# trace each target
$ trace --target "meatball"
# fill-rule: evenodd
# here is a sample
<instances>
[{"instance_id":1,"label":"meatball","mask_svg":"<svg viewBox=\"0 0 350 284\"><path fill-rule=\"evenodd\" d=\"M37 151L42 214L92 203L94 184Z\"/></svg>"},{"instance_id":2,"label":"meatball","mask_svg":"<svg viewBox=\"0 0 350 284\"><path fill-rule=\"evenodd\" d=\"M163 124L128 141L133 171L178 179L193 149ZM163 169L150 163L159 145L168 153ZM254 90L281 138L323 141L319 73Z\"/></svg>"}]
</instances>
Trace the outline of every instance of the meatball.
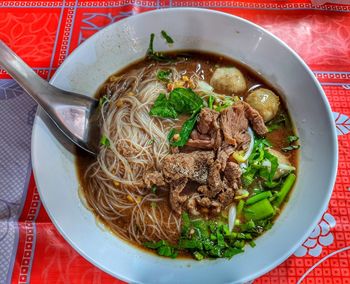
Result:
<instances>
[{"instance_id":1,"label":"meatball","mask_svg":"<svg viewBox=\"0 0 350 284\"><path fill-rule=\"evenodd\" d=\"M234 67L230 68L226 68L222 67L223 68L217 68L214 73L210 81L210 83L215 89L216 90L220 92L232 94L236 94L244 92L246 89L246 81L241 71Z\"/></svg>"},{"instance_id":2,"label":"meatball","mask_svg":"<svg viewBox=\"0 0 350 284\"><path fill-rule=\"evenodd\" d=\"M246 101L249 104L258 111L263 118L265 122L269 121L274 118L278 111L280 102L279 101L279 97L270 90L263 88L258 88L252 92L247 96Z\"/></svg>"},{"instance_id":3,"label":"meatball","mask_svg":"<svg viewBox=\"0 0 350 284\"><path fill-rule=\"evenodd\" d=\"M278 169L277 169L273 178L274 180L279 178L289 173L291 171L296 169L291 165L291 164L287 157L285 155L278 151L273 149L268 149L269 153L273 155L277 158L279 165Z\"/></svg>"}]
</instances>

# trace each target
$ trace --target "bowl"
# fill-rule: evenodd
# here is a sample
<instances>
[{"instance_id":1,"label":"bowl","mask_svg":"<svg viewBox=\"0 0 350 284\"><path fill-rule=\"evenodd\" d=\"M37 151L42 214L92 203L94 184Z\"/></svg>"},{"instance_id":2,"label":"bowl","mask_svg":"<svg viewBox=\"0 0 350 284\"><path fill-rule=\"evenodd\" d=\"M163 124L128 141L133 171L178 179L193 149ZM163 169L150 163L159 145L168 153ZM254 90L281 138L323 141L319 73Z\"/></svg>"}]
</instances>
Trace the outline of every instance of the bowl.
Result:
<instances>
[{"instance_id":1,"label":"bowl","mask_svg":"<svg viewBox=\"0 0 350 284\"><path fill-rule=\"evenodd\" d=\"M60 142L41 109L37 112L32 135L32 160L35 179L41 199L53 223L66 240L85 258L106 272L120 279L134 283L239 283L251 280L271 270L291 255L309 235L326 209L331 195L336 175L337 161L337 140L331 110L323 90L311 71L298 55L279 39L259 26L238 17L219 12L201 9L181 8L153 11L130 17L107 27L84 42L64 61L51 80L52 84L60 88L92 96L108 76L145 55L151 33L159 34L162 29L166 31L176 40L170 50L184 50L189 49L215 52L231 57L253 68L282 92L301 140L301 148L298 178L290 199L272 229L256 240L256 248L247 247L245 253L236 256L230 260L225 259L198 261L187 259L167 259L145 252L123 241L98 225L92 213L86 209L79 198L78 191L79 182L75 166L75 156ZM161 40L156 40L155 50L169 50L168 46Z\"/></svg>"}]
</instances>

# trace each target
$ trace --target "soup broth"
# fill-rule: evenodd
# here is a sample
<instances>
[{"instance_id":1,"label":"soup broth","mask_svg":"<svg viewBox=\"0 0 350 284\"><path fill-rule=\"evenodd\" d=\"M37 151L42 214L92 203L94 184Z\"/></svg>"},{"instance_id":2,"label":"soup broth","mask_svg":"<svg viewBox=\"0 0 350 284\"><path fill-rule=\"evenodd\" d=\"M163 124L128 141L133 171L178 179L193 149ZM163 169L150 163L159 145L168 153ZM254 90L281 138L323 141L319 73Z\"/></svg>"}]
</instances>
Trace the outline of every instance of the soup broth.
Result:
<instances>
[{"instance_id":1,"label":"soup broth","mask_svg":"<svg viewBox=\"0 0 350 284\"><path fill-rule=\"evenodd\" d=\"M268 82L251 69L225 56L194 51L181 51L164 55L170 60L161 62L146 58L135 62L109 77L95 95L101 101L102 127L101 151L97 159L81 152L77 156L77 168L81 184L82 195L91 211L111 232L133 244L168 257L190 256L200 260L206 257L231 257L235 254L242 252L246 243L254 244L253 240L270 228L279 214L291 191L298 165L298 140L287 107L280 93ZM269 99L270 91L277 104L274 109L263 101ZM190 133L184 145L180 145L186 137L185 127L190 127ZM237 91L231 90L240 86L239 80L244 80L244 87ZM262 105L255 106L254 96L261 99ZM188 107L198 101L198 109ZM289 184L287 192L280 191ZM266 115L263 110L271 110ZM207 123L210 116L213 120Z\"/></svg>"}]
</instances>

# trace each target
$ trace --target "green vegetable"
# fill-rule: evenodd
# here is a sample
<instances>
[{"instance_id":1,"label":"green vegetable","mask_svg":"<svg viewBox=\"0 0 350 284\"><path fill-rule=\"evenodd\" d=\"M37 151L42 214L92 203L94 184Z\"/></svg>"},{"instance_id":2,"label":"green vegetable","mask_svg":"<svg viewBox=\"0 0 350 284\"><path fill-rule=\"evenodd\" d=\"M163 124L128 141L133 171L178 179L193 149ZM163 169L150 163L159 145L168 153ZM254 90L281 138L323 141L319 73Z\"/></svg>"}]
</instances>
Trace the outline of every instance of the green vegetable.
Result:
<instances>
[{"instance_id":1,"label":"green vegetable","mask_svg":"<svg viewBox=\"0 0 350 284\"><path fill-rule=\"evenodd\" d=\"M273 178L275 174L279 164L278 161L277 157L271 154L270 152L266 151L265 150L264 157L270 161L271 165L270 171L267 179L269 180L267 181L272 181Z\"/></svg>"},{"instance_id":2,"label":"green vegetable","mask_svg":"<svg viewBox=\"0 0 350 284\"><path fill-rule=\"evenodd\" d=\"M172 146L176 146L180 147L184 146L187 142L194 127L196 123L197 119L199 115L199 112L193 114L190 118L185 121L181 128L180 132L174 129L171 130L168 135L168 139L171 145ZM175 134L179 134L179 139L175 141L174 142L173 138Z\"/></svg>"},{"instance_id":3,"label":"green vegetable","mask_svg":"<svg viewBox=\"0 0 350 284\"><path fill-rule=\"evenodd\" d=\"M178 253L176 249L167 242L163 240L156 242L146 242L142 244L147 248L154 249L158 250L157 251L157 252L159 255L173 258L177 258L176 257Z\"/></svg>"},{"instance_id":4,"label":"green vegetable","mask_svg":"<svg viewBox=\"0 0 350 284\"><path fill-rule=\"evenodd\" d=\"M175 88L169 95L169 99L166 98L165 94L160 94L156 100L150 111L150 115L155 116L166 118L177 118L181 114L191 114L191 117L184 122L180 131L173 129L169 132L168 137L169 142L173 146L177 146L181 147L186 144L191 133L196 123L200 110L203 106L203 99L200 97L189 88ZM175 134L179 134L179 139L174 140L173 138Z\"/></svg>"},{"instance_id":5,"label":"green vegetable","mask_svg":"<svg viewBox=\"0 0 350 284\"><path fill-rule=\"evenodd\" d=\"M170 78L169 80L169 76L171 75L171 70L159 70L157 73L157 79L164 82L169 82Z\"/></svg>"},{"instance_id":6,"label":"green vegetable","mask_svg":"<svg viewBox=\"0 0 350 284\"><path fill-rule=\"evenodd\" d=\"M179 248L184 249L197 249L195 248L201 249L202 247L202 243L198 240L182 239L180 239L178 246Z\"/></svg>"},{"instance_id":7,"label":"green vegetable","mask_svg":"<svg viewBox=\"0 0 350 284\"><path fill-rule=\"evenodd\" d=\"M234 242L234 247L240 249L244 248L245 244L245 241L243 240L238 240Z\"/></svg>"},{"instance_id":8,"label":"green vegetable","mask_svg":"<svg viewBox=\"0 0 350 284\"><path fill-rule=\"evenodd\" d=\"M190 89L182 88L175 88L169 95L169 99L166 98L166 95L161 93L156 100L150 111L150 115L154 116L158 116L164 118L177 118L179 114L192 114L200 110L203 106L203 99L200 97Z\"/></svg>"},{"instance_id":9,"label":"green vegetable","mask_svg":"<svg viewBox=\"0 0 350 284\"><path fill-rule=\"evenodd\" d=\"M151 188L152 193L154 193L155 194L157 190L157 188L154 184Z\"/></svg>"},{"instance_id":10,"label":"green vegetable","mask_svg":"<svg viewBox=\"0 0 350 284\"><path fill-rule=\"evenodd\" d=\"M168 57L163 55L162 53L156 52L154 50L154 46L153 48L155 35L154 33L151 33L150 38L149 46L147 50L146 55L149 59L157 61L166 62L171 61L171 58Z\"/></svg>"},{"instance_id":11,"label":"green vegetable","mask_svg":"<svg viewBox=\"0 0 350 284\"><path fill-rule=\"evenodd\" d=\"M271 220L270 219L266 219L264 220L260 220L256 222L254 223L256 223L256 227L258 228L260 227L261 229L261 233L262 231L266 231L270 229L271 229L271 228L273 224Z\"/></svg>"},{"instance_id":12,"label":"green vegetable","mask_svg":"<svg viewBox=\"0 0 350 284\"><path fill-rule=\"evenodd\" d=\"M161 32L162 37L165 39L168 44L170 44L174 43L173 39L163 30Z\"/></svg>"},{"instance_id":13,"label":"green vegetable","mask_svg":"<svg viewBox=\"0 0 350 284\"><path fill-rule=\"evenodd\" d=\"M249 220L249 221L240 225L240 230L243 232L251 232L254 228L255 230L256 225L253 220Z\"/></svg>"},{"instance_id":14,"label":"green vegetable","mask_svg":"<svg viewBox=\"0 0 350 284\"><path fill-rule=\"evenodd\" d=\"M257 194L247 199L245 203L246 207L248 205L251 205L263 199L269 198L273 196L272 195L271 191L264 191L264 192Z\"/></svg>"},{"instance_id":15,"label":"green vegetable","mask_svg":"<svg viewBox=\"0 0 350 284\"><path fill-rule=\"evenodd\" d=\"M249 244L253 249L256 245L256 243L254 241L250 241Z\"/></svg>"},{"instance_id":16,"label":"green vegetable","mask_svg":"<svg viewBox=\"0 0 350 284\"><path fill-rule=\"evenodd\" d=\"M108 147L110 146L110 142L106 135L103 134L100 140L100 144L105 146Z\"/></svg>"},{"instance_id":17,"label":"green vegetable","mask_svg":"<svg viewBox=\"0 0 350 284\"><path fill-rule=\"evenodd\" d=\"M288 136L287 139L289 143L292 143L299 140L299 137L297 136L291 135L293 136Z\"/></svg>"},{"instance_id":18,"label":"green vegetable","mask_svg":"<svg viewBox=\"0 0 350 284\"><path fill-rule=\"evenodd\" d=\"M175 88L169 95L169 100L171 104L175 109L178 114L192 114L192 113L197 111L203 107L203 99L194 92L189 88Z\"/></svg>"},{"instance_id":19,"label":"green vegetable","mask_svg":"<svg viewBox=\"0 0 350 284\"><path fill-rule=\"evenodd\" d=\"M244 211L244 216L246 220L253 220L253 221L265 219L273 216L275 213L274 209L268 199L263 199L249 206L244 208L243 213Z\"/></svg>"},{"instance_id":20,"label":"green vegetable","mask_svg":"<svg viewBox=\"0 0 350 284\"><path fill-rule=\"evenodd\" d=\"M153 137L152 139L148 140L146 145L151 145L156 141Z\"/></svg>"},{"instance_id":21,"label":"green vegetable","mask_svg":"<svg viewBox=\"0 0 350 284\"><path fill-rule=\"evenodd\" d=\"M181 229L182 227L181 234L183 236L187 236L188 233L190 229L190 223L191 225L190 219L188 213L184 212L181 217L182 217L182 224Z\"/></svg>"},{"instance_id":22,"label":"green vegetable","mask_svg":"<svg viewBox=\"0 0 350 284\"><path fill-rule=\"evenodd\" d=\"M193 254L196 260L200 260L199 261L204 259L204 256L200 253L196 251L193 253Z\"/></svg>"},{"instance_id":23,"label":"green vegetable","mask_svg":"<svg viewBox=\"0 0 350 284\"><path fill-rule=\"evenodd\" d=\"M271 132L278 129L282 127L285 127L290 124L290 123L289 119L287 115L283 113L281 113L272 120L266 124L267 127L269 132Z\"/></svg>"},{"instance_id":24,"label":"green vegetable","mask_svg":"<svg viewBox=\"0 0 350 284\"><path fill-rule=\"evenodd\" d=\"M99 105L100 107L104 105L105 103L109 101L108 97L105 95L99 99Z\"/></svg>"},{"instance_id":25,"label":"green vegetable","mask_svg":"<svg viewBox=\"0 0 350 284\"><path fill-rule=\"evenodd\" d=\"M245 204L245 201L241 199L238 204L236 210L236 215L238 218L241 214Z\"/></svg>"},{"instance_id":26,"label":"green vegetable","mask_svg":"<svg viewBox=\"0 0 350 284\"><path fill-rule=\"evenodd\" d=\"M284 152L288 152L294 150L296 150L300 148L300 145L289 145L291 146L283 147L282 150Z\"/></svg>"},{"instance_id":27,"label":"green vegetable","mask_svg":"<svg viewBox=\"0 0 350 284\"><path fill-rule=\"evenodd\" d=\"M222 101L220 105L214 107L215 110L219 112L220 112L226 108L233 105L234 103L234 101L232 97L225 97L224 101Z\"/></svg>"},{"instance_id":28,"label":"green vegetable","mask_svg":"<svg viewBox=\"0 0 350 284\"><path fill-rule=\"evenodd\" d=\"M231 247L227 249L226 249L223 254L223 255L225 258L229 258L229 259L233 257L233 256L238 254L244 252L243 250L238 248Z\"/></svg>"},{"instance_id":29,"label":"green vegetable","mask_svg":"<svg viewBox=\"0 0 350 284\"><path fill-rule=\"evenodd\" d=\"M215 97L212 95L210 95L208 99L208 105L209 109L213 109L213 105L215 100Z\"/></svg>"},{"instance_id":30,"label":"green vegetable","mask_svg":"<svg viewBox=\"0 0 350 284\"><path fill-rule=\"evenodd\" d=\"M273 158L274 156L270 154L271 156L267 154L266 159L270 158L271 166L270 172L266 167L262 167L261 163L262 163L265 158L266 153L268 153L265 149L271 145L266 139L262 138L255 138L254 145L252 153L248 159L248 166L245 171L242 175L243 182L245 186L249 186L255 179L258 174L262 175L267 181L269 178L275 172L274 168L276 167L276 160ZM278 159L277 162L278 164Z\"/></svg>"},{"instance_id":31,"label":"green vegetable","mask_svg":"<svg viewBox=\"0 0 350 284\"><path fill-rule=\"evenodd\" d=\"M216 258L220 257L231 258L235 255L244 251L243 249L247 243L254 247L253 237L257 235L253 230L262 229L262 226L257 227L253 221L246 222L245 228L249 229L253 232L247 231L243 231L241 226L240 232L230 232L227 224L220 221L215 221L211 220L207 221L202 219L190 220L188 213L183 213L181 217L182 218L181 231L181 235L177 245L172 245L163 240L156 242L148 242L144 243L145 247L156 250L159 255L170 257L176 257L179 251L184 250L192 254L194 259L198 260L202 260L205 258Z\"/></svg>"},{"instance_id":32,"label":"green vegetable","mask_svg":"<svg viewBox=\"0 0 350 284\"><path fill-rule=\"evenodd\" d=\"M157 242L146 242L142 244L147 248L154 249L156 249L162 246L166 246L169 244L166 241L162 240L161 240Z\"/></svg>"},{"instance_id":33,"label":"green vegetable","mask_svg":"<svg viewBox=\"0 0 350 284\"><path fill-rule=\"evenodd\" d=\"M178 114L173 106L173 105L166 97L166 95L161 93L155 101L150 111L150 115L165 118L177 118L178 116Z\"/></svg>"},{"instance_id":34,"label":"green vegetable","mask_svg":"<svg viewBox=\"0 0 350 284\"><path fill-rule=\"evenodd\" d=\"M278 194L276 199L274 201L274 206L279 207L283 202L292 188L294 183L296 179L296 175L292 173L288 175L288 176L285 180Z\"/></svg>"},{"instance_id":35,"label":"green vegetable","mask_svg":"<svg viewBox=\"0 0 350 284\"><path fill-rule=\"evenodd\" d=\"M176 249L168 245L166 246L162 246L157 249L157 252L159 255L168 257L175 258L177 257L178 253Z\"/></svg>"}]
</instances>

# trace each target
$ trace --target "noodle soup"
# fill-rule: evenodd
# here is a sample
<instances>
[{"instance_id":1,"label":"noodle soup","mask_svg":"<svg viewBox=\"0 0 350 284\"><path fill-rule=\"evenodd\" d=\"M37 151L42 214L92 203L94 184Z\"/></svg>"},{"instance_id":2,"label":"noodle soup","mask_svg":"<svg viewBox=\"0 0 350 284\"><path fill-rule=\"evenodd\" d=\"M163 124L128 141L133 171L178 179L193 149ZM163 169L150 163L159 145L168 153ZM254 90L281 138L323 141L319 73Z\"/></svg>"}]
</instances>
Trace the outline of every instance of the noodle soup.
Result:
<instances>
[{"instance_id":1,"label":"noodle soup","mask_svg":"<svg viewBox=\"0 0 350 284\"><path fill-rule=\"evenodd\" d=\"M158 255L175 258L179 255L191 256L196 259L230 257L243 252L246 244L255 246L254 239L269 229L279 214L290 193L296 178L299 143L287 108L278 92L267 82L253 71L231 59L216 54L187 51L162 54L153 52L153 47L147 57L110 76L100 88L97 95L100 100L102 132L101 149L96 159L80 153L77 162L83 196L89 208L99 220L115 234L133 244L155 251Z\"/></svg>"}]
</instances>

